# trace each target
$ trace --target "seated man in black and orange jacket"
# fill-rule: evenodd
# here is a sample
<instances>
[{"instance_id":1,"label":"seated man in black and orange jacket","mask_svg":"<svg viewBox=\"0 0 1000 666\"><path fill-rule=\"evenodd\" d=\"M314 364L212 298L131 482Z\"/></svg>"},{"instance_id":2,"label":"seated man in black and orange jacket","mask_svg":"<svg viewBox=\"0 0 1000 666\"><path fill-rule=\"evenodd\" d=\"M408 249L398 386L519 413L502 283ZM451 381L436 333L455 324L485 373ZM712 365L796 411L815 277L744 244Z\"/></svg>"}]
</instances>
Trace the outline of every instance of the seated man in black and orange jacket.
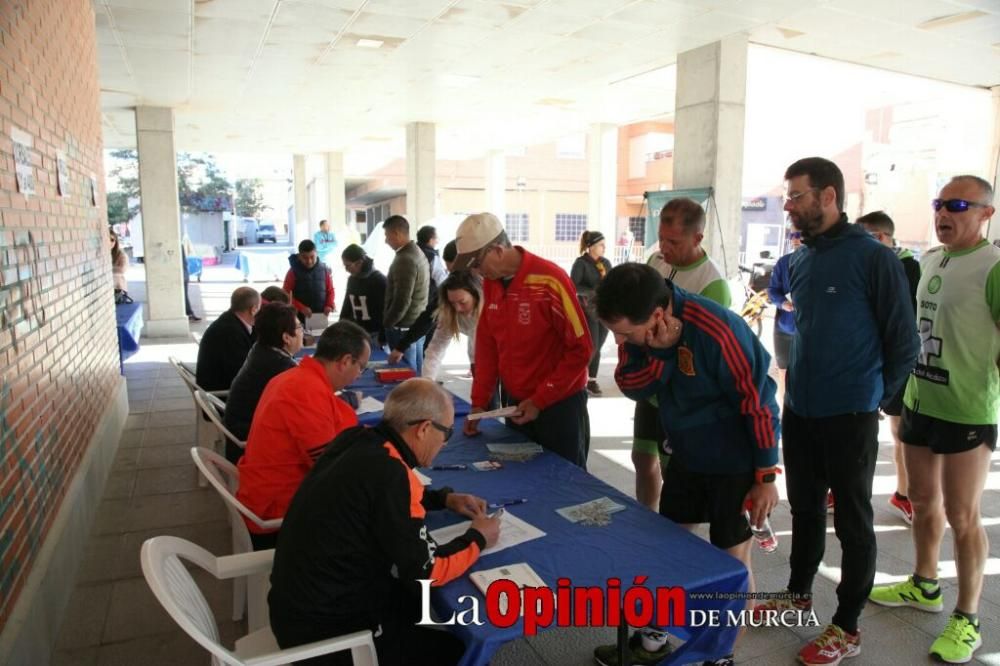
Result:
<instances>
[{"instance_id":1,"label":"seated man in black and orange jacket","mask_svg":"<svg viewBox=\"0 0 1000 666\"><path fill-rule=\"evenodd\" d=\"M484 500L446 488L425 491L412 468L430 465L454 430L453 399L432 381L414 377L393 390L385 401L383 422L375 427L354 427L343 432L333 440L299 488L284 518L273 564L269 602L271 627L280 647L286 648L366 629L373 631L380 665L431 664L438 666L457 663L464 650L461 640L448 633L415 625L420 615L420 579L433 579L432 586L441 586L462 575L499 536L499 516L488 517ZM447 543L438 545L429 534L424 520L427 510L447 508L473 519L468 531ZM321 660L325 664L351 664L350 653L342 652Z\"/></svg>"}]
</instances>

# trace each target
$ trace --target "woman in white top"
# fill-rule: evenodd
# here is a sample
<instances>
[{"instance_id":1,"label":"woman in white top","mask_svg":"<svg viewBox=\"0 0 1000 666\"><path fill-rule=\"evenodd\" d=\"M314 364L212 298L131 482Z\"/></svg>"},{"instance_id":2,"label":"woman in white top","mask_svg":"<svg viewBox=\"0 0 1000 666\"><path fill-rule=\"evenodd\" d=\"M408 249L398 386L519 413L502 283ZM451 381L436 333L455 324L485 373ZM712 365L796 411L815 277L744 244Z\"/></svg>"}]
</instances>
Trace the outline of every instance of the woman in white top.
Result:
<instances>
[{"instance_id":1,"label":"woman in white top","mask_svg":"<svg viewBox=\"0 0 1000 666\"><path fill-rule=\"evenodd\" d=\"M433 380L437 378L442 360L452 340L458 340L460 333L468 336L468 353L473 373L475 368L474 355L475 332L481 309L482 289L480 280L469 272L459 271L449 275L439 287L439 304L437 312L437 324L431 341L424 352L422 376Z\"/></svg>"}]
</instances>

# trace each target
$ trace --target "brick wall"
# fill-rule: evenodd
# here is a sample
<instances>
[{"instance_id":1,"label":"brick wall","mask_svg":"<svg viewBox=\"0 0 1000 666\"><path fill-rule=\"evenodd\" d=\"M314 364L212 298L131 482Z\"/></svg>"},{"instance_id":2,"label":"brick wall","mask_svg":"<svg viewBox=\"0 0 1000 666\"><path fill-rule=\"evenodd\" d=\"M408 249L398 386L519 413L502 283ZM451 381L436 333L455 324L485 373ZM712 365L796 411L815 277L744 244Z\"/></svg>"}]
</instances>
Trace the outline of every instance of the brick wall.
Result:
<instances>
[{"instance_id":1,"label":"brick wall","mask_svg":"<svg viewBox=\"0 0 1000 666\"><path fill-rule=\"evenodd\" d=\"M5 625L73 477L118 382L118 359L106 221L94 16L89 0L0 0L0 289L0 631ZM12 126L32 137L30 156L36 193L26 197L16 186ZM61 196L57 188L57 151L64 151L69 175L68 197ZM96 206L91 200L91 174L97 179Z\"/></svg>"}]
</instances>

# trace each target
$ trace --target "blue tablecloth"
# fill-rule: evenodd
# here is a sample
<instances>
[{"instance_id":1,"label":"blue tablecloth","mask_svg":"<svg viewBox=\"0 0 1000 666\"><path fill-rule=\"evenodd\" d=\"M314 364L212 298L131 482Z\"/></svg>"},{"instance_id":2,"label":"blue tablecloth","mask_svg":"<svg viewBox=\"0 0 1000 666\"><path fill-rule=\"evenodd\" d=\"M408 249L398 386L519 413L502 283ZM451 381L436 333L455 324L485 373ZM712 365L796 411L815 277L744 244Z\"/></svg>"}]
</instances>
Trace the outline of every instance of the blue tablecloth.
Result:
<instances>
[{"instance_id":1,"label":"blue tablecloth","mask_svg":"<svg viewBox=\"0 0 1000 666\"><path fill-rule=\"evenodd\" d=\"M116 319L120 353L120 364L123 368L124 360L138 351L140 346L139 341L143 325L143 311L141 303L134 302L129 304L116 305Z\"/></svg>"},{"instance_id":2,"label":"blue tablecloth","mask_svg":"<svg viewBox=\"0 0 1000 666\"><path fill-rule=\"evenodd\" d=\"M432 487L450 486L461 492L471 492L491 502L514 498L527 498L527 503L509 508L511 513L544 531L547 536L480 558L470 571L490 569L508 563L527 562L553 590L559 577L569 578L573 587L596 586L606 590L608 578L620 578L623 594L637 577L646 577L645 588L682 586L688 594L687 610L719 610L723 619L729 609L737 613L744 608L745 599L692 599L691 594L746 592L749 577L742 563L553 453L546 452L527 462L503 462L503 469L491 472L420 470L432 478ZM456 601L467 594L479 599L483 626L448 626L467 646L461 665L487 665L493 653L506 642L523 637L522 622L504 630L486 621L483 596L465 575L432 593L434 608L444 619L469 607ZM481 435L469 439L461 433L468 404L456 397L456 433L436 458L435 464L465 464L490 459L485 443L525 441L525 436L491 418L480 423ZM686 641L664 663L698 662L731 653L737 627L671 627L668 631ZM555 510L606 496L628 508L612 515L611 524L601 527L573 524ZM391 388L378 383L369 369L350 387L382 400ZM464 519L447 511L428 513L427 523L432 530ZM362 415L362 423L373 424L381 418L381 413ZM384 353L376 351L372 360L384 359Z\"/></svg>"},{"instance_id":3,"label":"blue tablecloth","mask_svg":"<svg viewBox=\"0 0 1000 666\"><path fill-rule=\"evenodd\" d=\"M237 254L235 267L242 272L245 280L257 282L262 281L283 280L289 268L288 258L289 253L284 250L277 252L258 252L242 250Z\"/></svg>"}]
</instances>

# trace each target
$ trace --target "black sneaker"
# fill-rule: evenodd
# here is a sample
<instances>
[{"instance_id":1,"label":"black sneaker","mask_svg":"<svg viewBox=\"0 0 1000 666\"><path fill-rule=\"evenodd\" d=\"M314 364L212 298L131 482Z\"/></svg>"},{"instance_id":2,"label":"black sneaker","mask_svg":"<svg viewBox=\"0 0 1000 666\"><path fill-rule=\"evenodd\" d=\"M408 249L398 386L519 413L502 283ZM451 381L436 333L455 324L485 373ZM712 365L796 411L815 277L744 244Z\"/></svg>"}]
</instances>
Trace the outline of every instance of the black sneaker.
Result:
<instances>
[{"instance_id":1,"label":"black sneaker","mask_svg":"<svg viewBox=\"0 0 1000 666\"><path fill-rule=\"evenodd\" d=\"M705 661L703 662L702 666L734 666L735 663L733 655L729 655L715 660Z\"/></svg>"},{"instance_id":2,"label":"black sneaker","mask_svg":"<svg viewBox=\"0 0 1000 666\"><path fill-rule=\"evenodd\" d=\"M587 382L587 391L590 395L595 397L599 397L603 395L603 393L597 381L592 379Z\"/></svg>"}]
</instances>

